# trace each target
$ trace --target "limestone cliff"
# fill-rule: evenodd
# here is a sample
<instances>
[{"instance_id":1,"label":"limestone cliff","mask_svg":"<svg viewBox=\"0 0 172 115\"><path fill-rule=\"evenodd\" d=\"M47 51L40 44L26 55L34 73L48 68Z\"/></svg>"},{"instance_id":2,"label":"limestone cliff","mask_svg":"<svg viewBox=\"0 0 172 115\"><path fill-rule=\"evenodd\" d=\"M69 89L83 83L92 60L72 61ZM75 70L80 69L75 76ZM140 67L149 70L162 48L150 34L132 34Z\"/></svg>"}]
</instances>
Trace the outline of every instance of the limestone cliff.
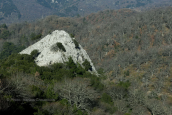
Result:
<instances>
[{"instance_id":1,"label":"limestone cliff","mask_svg":"<svg viewBox=\"0 0 172 115\"><path fill-rule=\"evenodd\" d=\"M92 71L89 72L97 74L97 72L91 60L86 52L79 43L79 48L76 48L74 41L74 38L71 38L69 34L62 30L55 30L55 31L41 39L41 40L32 45L20 52L20 54L30 54L34 49L38 50L40 54L38 56L35 60L36 64L39 66L46 66L50 65L54 63L62 63L67 62L69 57L71 57L76 64L77 62L82 65L86 58L90 63L90 64L92 67ZM65 50L66 51L60 50L60 49L56 51L53 51L50 49L58 43L60 43L64 46Z\"/></svg>"}]
</instances>

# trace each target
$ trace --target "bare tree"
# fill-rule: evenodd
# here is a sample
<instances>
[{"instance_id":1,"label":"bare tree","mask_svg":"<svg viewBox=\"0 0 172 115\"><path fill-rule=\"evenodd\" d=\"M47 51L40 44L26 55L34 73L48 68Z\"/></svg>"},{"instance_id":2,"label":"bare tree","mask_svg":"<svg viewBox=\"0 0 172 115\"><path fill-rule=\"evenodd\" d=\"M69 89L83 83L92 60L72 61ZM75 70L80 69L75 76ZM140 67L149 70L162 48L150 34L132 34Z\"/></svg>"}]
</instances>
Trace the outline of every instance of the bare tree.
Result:
<instances>
[{"instance_id":1,"label":"bare tree","mask_svg":"<svg viewBox=\"0 0 172 115\"><path fill-rule=\"evenodd\" d=\"M35 77L31 75L20 72L16 72L18 73L14 74L9 78L8 79L6 78L4 82L5 85L0 89L1 91L2 92L8 95L9 95L22 98L30 98L34 97L34 96L30 90L30 86L34 85L40 87L42 88L40 89L44 90L46 87L43 81L38 78Z\"/></svg>"},{"instance_id":2,"label":"bare tree","mask_svg":"<svg viewBox=\"0 0 172 115\"><path fill-rule=\"evenodd\" d=\"M143 91L145 90L140 90L140 87L137 81L135 80L134 79L131 83L131 86L129 88L128 99L127 97L128 102L131 107L134 107L138 104L144 104L145 96Z\"/></svg>"},{"instance_id":3,"label":"bare tree","mask_svg":"<svg viewBox=\"0 0 172 115\"><path fill-rule=\"evenodd\" d=\"M149 70L147 71L151 73L151 76L152 78L156 70L157 66L155 64L151 64Z\"/></svg>"},{"instance_id":4,"label":"bare tree","mask_svg":"<svg viewBox=\"0 0 172 115\"><path fill-rule=\"evenodd\" d=\"M163 50L162 55L165 56L169 56L170 57L172 53L171 49L172 47L172 45L168 45L170 46L163 46L162 48Z\"/></svg>"},{"instance_id":5,"label":"bare tree","mask_svg":"<svg viewBox=\"0 0 172 115\"><path fill-rule=\"evenodd\" d=\"M167 115L172 115L172 106L168 107L166 111Z\"/></svg>"},{"instance_id":6,"label":"bare tree","mask_svg":"<svg viewBox=\"0 0 172 115\"><path fill-rule=\"evenodd\" d=\"M119 100L123 99L126 94L127 93L125 89L121 87L112 87L108 89L108 92L112 98L114 100L118 99Z\"/></svg>"},{"instance_id":7,"label":"bare tree","mask_svg":"<svg viewBox=\"0 0 172 115\"><path fill-rule=\"evenodd\" d=\"M135 115L146 115L147 114L147 110L146 107L140 105L136 105L132 110L132 113Z\"/></svg>"},{"instance_id":8,"label":"bare tree","mask_svg":"<svg viewBox=\"0 0 172 115\"><path fill-rule=\"evenodd\" d=\"M152 115L167 115L164 110L164 108L161 102L155 99L150 99L147 104L147 108L149 108L150 112L151 110Z\"/></svg>"},{"instance_id":9,"label":"bare tree","mask_svg":"<svg viewBox=\"0 0 172 115\"><path fill-rule=\"evenodd\" d=\"M97 97L98 99L98 93L90 87L89 86L89 82L85 80L84 80L81 78L74 78L76 79L71 80L73 79L65 79L64 83L57 83L54 85L54 89L55 93L57 93L62 97L68 100L70 104L75 105L76 105L77 108L83 109L87 111L88 113L89 111L88 109L91 103L91 101L94 101Z\"/></svg>"},{"instance_id":10,"label":"bare tree","mask_svg":"<svg viewBox=\"0 0 172 115\"><path fill-rule=\"evenodd\" d=\"M116 106L118 110L118 111L126 113L127 111L128 113L127 102L124 100L115 100L114 102L114 106Z\"/></svg>"},{"instance_id":11,"label":"bare tree","mask_svg":"<svg viewBox=\"0 0 172 115\"><path fill-rule=\"evenodd\" d=\"M114 76L117 77L120 72L120 67L119 69L118 65L115 65L113 69L113 70L115 74Z\"/></svg>"},{"instance_id":12,"label":"bare tree","mask_svg":"<svg viewBox=\"0 0 172 115\"><path fill-rule=\"evenodd\" d=\"M150 78L148 73L147 73L143 75L142 80L142 82L145 84L142 86L146 87L146 90L148 88L149 84Z\"/></svg>"},{"instance_id":13,"label":"bare tree","mask_svg":"<svg viewBox=\"0 0 172 115\"><path fill-rule=\"evenodd\" d=\"M165 94L164 93L161 97L162 102L163 100L163 105L165 105L167 99L167 95Z\"/></svg>"},{"instance_id":14,"label":"bare tree","mask_svg":"<svg viewBox=\"0 0 172 115\"><path fill-rule=\"evenodd\" d=\"M162 81L158 81L156 82L155 82L153 86L154 86L155 89L159 94L161 90L163 86L163 85Z\"/></svg>"},{"instance_id":15,"label":"bare tree","mask_svg":"<svg viewBox=\"0 0 172 115\"><path fill-rule=\"evenodd\" d=\"M172 92L172 85L168 86L168 89L171 94Z\"/></svg>"},{"instance_id":16,"label":"bare tree","mask_svg":"<svg viewBox=\"0 0 172 115\"><path fill-rule=\"evenodd\" d=\"M74 112L73 114L72 109L67 106L62 106L60 102L52 102L50 103L46 103L42 108L43 110L47 110L49 113L54 114L58 113L59 114L64 114L62 115L67 114L74 115Z\"/></svg>"}]
</instances>

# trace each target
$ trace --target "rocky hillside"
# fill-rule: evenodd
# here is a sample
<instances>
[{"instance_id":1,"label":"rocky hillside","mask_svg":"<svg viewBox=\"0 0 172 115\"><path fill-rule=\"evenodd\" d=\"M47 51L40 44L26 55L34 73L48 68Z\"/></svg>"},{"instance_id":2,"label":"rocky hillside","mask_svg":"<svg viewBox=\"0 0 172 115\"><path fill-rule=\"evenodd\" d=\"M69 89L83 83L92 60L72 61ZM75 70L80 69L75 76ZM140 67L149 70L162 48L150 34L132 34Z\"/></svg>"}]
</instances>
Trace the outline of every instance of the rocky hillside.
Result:
<instances>
[{"instance_id":1,"label":"rocky hillside","mask_svg":"<svg viewBox=\"0 0 172 115\"><path fill-rule=\"evenodd\" d=\"M71 57L74 62L77 63L78 63L84 67L83 63L87 60L90 66L89 68L90 72L97 74L97 71L96 71L94 66L86 52L82 47L75 39L70 37L69 34L64 31L60 31L56 30L57 31L54 31L49 35L46 36L39 41L32 45L20 52L20 54L28 54L30 55L33 50L38 50L38 52L39 54L35 60L36 64L40 66L47 66L51 65L55 63L63 63L68 62L70 57Z\"/></svg>"}]
</instances>

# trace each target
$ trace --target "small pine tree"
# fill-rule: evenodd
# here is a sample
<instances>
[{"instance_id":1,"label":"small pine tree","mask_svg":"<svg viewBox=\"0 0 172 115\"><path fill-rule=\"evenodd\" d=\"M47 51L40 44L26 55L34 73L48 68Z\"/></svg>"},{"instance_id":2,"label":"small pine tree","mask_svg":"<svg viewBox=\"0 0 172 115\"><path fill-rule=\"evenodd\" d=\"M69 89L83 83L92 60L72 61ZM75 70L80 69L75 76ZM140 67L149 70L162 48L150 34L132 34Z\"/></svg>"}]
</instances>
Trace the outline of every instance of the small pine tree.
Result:
<instances>
[{"instance_id":1,"label":"small pine tree","mask_svg":"<svg viewBox=\"0 0 172 115\"><path fill-rule=\"evenodd\" d=\"M75 68L76 66L76 65L71 57L67 60L70 60L67 62L67 66L71 69L71 68Z\"/></svg>"},{"instance_id":2,"label":"small pine tree","mask_svg":"<svg viewBox=\"0 0 172 115\"><path fill-rule=\"evenodd\" d=\"M92 72L92 67L87 59L86 59L82 65L84 66L86 71L91 70Z\"/></svg>"},{"instance_id":3,"label":"small pine tree","mask_svg":"<svg viewBox=\"0 0 172 115\"><path fill-rule=\"evenodd\" d=\"M79 63L77 64L78 66L76 72L78 75L82 75L86 72L85 71Z\"/></svg>"},{"instance_id":4,"label":"small pine tree","mask_svg":"<svg viewBox=\"0 0 172 115\"><path fill-rule=\"evenodd\" d=\"M63 43L58 42L57 44L58 48L64 51L65 53L66 51L66 50L62 44Z\"/></svg>"},{"instance_id":5,"label":"small pine tree","mask_svg":"<svg viewBox=\"0 0 172 115\"><path fill-rule=\"evenodd\" d=\"M44 94L47 99L53 99L57 100L58 98L58 94L55 94L52 87L50 85L44 93Z\"/></svg>"},{"instance_id":6,"label":"small pine tree","mask_svg":"<svg viewBox=\"0 0 172 115\"><path fill-rule=\"evenodd\" d=\"M35 35L37 34L33 33L30 35L31 39L32 40L36 40L41 38L42 36L42 34Z\"/></svg>"},{"instance_id":7,"label":"small pine tree","mask_svg":"<svg viewBox=\"0 0 172 115\"><path fill-rule=\"evenodd\" d=\"M73 38L76 36L74 34L70 34L70 37Z\"/></svg>"},{"instance_id":8,"label":"small pine tree","mask_svg":"<svg viewBox=\"0 0 172 115\"><path fill-rule=\"evenodd\" d=\"M35 59L39 54L38 50L34 49L36 50L34 50L31 52L31 56Z\"/></svg>"},{"instance_id":9,"label":"small pine tree","mask_svg":"<svg viewBox=\"0 0 172 115\"><path fill-rule=\"evenodd\" d=\"M2 24L1 26L0 24L0 28L8 29L8 28L6 24Z\"/></svg>"},{"instance_id":10,"label":"small pine tree","mask_svg":"<svg viewBox=\"0 0 172 115\"><path fill-rule=\"evenodd\" d=\"M129 70L128 70L125 72L124 73L125 76L129 76L130 72L129 74Z\"/></svg>"},{"instance_id":11,"label":"small pine tree","mask_svg":"<svg viewBox=\"0 0 172 115\"><path fill-rule=\"evenodd\" d=\"M75 43L75 48L80 49L78 42L74 39L73 38L74 45Z\"/></svg>"},{"instance_id":12,"label":"small pine tree","mask_svg":"<svg viewBox=\"0 0 172 115\"><path fill-rule=\"evenodd\" d=\"M68 62L67 63L67 67L69 67L69 70L71 74L71 77L75 77L76 72L77 70L77 66L74 62L72 58L70 57Z\"/></svg>"},{"instance_id":13,"label":"small pine tree","mask_svg":"<svg viewBox=\"0 0 172 115\"><path fill-rule=\"evenodd\" d=\"M111 105L113 105L113 102L111 96L106 93L103 93L102 98L101 96L101 101L102 101Z\"/></svg>"}]
</instances>

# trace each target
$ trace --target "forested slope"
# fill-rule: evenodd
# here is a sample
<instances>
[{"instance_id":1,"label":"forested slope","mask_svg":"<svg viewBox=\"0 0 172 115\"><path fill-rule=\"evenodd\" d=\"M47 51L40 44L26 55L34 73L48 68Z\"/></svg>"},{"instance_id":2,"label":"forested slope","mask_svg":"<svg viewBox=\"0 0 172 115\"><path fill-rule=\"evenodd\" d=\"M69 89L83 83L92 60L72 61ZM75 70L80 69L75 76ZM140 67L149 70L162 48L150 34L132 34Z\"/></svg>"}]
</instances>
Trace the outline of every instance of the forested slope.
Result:
<instances>
[{"instance_id":1,"label":"forested slope","mask_svg":"<svg viewBox=\"0 0 172 115\"><path fill-rule=\"evenodd\" d=\"M5 41L12 42L16 45L28 47L49 33L57 29L60 30L64 30L71 34L71 36L75 36L76 40L82 45L89 55L97 69L102 68L104 69L104 78L100 80L104 87L100 94L101 98L96 99L100 99L98 105L94 106L96 111L92 110L92 114L112 114L122 114L127 113L136 115L140 114L145 115L149 114L160 115L170 115L172 103L172 87L171 83L172 77L171 72L172 40L171 42L172 34L172 23L171 19L172 7L167 7L165 8L158 8L143 12L137 12L133 10L126 9L116 10L108 10L86 16L82 18L69 18L54 16L49 16L44 19L36 21L32 23L23 23L11 25L7 28L3 26L4 30L8 30L11 34L4 38L1 38L0 42L2 45ZM116 107L117 111L113 111L114 107ZM100 69L99 73L102 73L102 69ZM2 47L0 51L4 50ZM100 110L104 107L103 111ZM116 87L120 85L120 88Z\"/></svg>"}]
</instances>

